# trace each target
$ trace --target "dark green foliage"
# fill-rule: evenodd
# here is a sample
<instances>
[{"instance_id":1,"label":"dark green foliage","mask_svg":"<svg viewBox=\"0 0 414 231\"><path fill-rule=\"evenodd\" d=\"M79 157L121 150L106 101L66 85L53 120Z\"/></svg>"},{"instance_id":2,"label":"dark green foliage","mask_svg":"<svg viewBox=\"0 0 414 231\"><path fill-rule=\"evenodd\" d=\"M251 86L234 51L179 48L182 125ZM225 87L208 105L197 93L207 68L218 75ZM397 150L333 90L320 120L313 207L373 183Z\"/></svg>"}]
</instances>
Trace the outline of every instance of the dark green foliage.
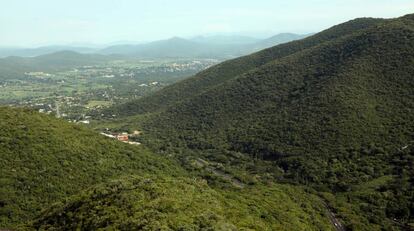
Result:
<instances>
[{"instance_id":1,"label":"dark green foliage","mask_svg":"<svg viewBox=\"0 0 414 231\"><path fill-rule=\"evenodd\" d=\"M254 54L221 63L200 73L193 77L173 85L167 87L162 91L157 92L152 97L148 97L140 101L121 105L113 110L122 115L130 115L134 113L152 112L160 110L182 101L188 101L192 98L229 80L237 78L242 74L274 60L285 57L308 48L313 47L321 43L347 35L350 33L359 31L380 23L385 20L379 19L375 19L367 18L354 20L331 28L327 30L305 39L284 44L258 52Z\"/></svg>"},{"instance_id":2,"label":"dark green foliage","mask_svg":"<svg viewBox=\"0 0 414 231\"><path fill-rule=\"evenodd\" d=\"M314 196L310 196L299 189L283 185L263 186L239 190L231 189L225 191L212 189L202 180L191 180L187 178L156 177L152 176L132 176L97 186L67 200L62 204L57 204L43 212L38 219L26 226L27 230L97 230L101 229L112 230L243 230L330 230L333 228L325 216L325 211L320 201Z\"/></svg>"},{"instance_id":3,"label":"dark green foliage","mask_svg":"<svg viewBox=\"0 0 414 231\"><path fill-rule=\"evenodd\" d=\"M392 175L387 175L356 185L352 186L352 190L348 192L338 193L335 199L331 198L332 202L338 208L340 213L344 215L344 222L348 224L351 230L381 229L386 230L410 230L414 228L414 219L413 215L414 209L414 147L412 143L403 150L395 151L395 153L389 155L389 162L392 167ZM391 221L385 223L382 217L388 217ZM357 214L364 214L363 221ZM378 224L375 226L367 226L367 223Z\"/></svg>"},{"instance_id":4,"label":"dark green foliage","mask_svg":"<svg viewBox=\"0 0 414 231\"><path fill-rule=\"evenodd\" d=\"M354 186L397 175L397 180L403 173L395 174L396 163L391 158L397 150L414 140L414 22L412 14L396 19L385 20L375 19L358 19L332 28L303 40L277 46L252 55L229 61L211 68L189 79L168 87L144 99L111 109L121 115L146 114L148 119L142 120L132 126L140 126L144 131L143 141L162 151L173 150L183 154L188 149L210 151L220 156L221 162L228 163L225 153L245 153L265 167L269 162L274 164L265 172L283 172L283 180L310 185L319 190L349 195L350 199L338 204L338 210L349 227L359 230L372 230L388 227L400 228L412 220L412 213L409 207L397 208L411 196L402 196L412 185L412 181L404 180L408 186L389 185L394 191L390 197L381 197L375 190L359 192ZM361 197L367 207L356 206ZM354 216L344 209L351 205Z\"/></svg>"},{"instance_id":5,"label":"dark green foliage","mask_svg":"<svg viewBox=\"0 0 414 231\"><path fill-rule=\"evenodd\" d=\"M328 230L332 228L326 215L326 211L320 199L298 187L283 185L274 185L236 188L224 180L212 177L209 182L222 186L215 189L210 188L204 179L191 177L173 161L151 153L144 148L125 144L102 136L84 127L73 124L27 109L16 109L0 107L0 228L23 230L97 230L101 228L123 230L236 230L244 229L263 230Z\"/></svg>"},{"instance_id":6,"label":"dark green foliage","mask_svg":"<svg viewBox=\"0 0 414 231\"><path fill-rule=\"evenodd\" d=\"M412 142L409 147L399 152L393 157L393 161L396 167L393 172L396 176L395 180L388 185L388 189L392 191L393 195L393 201L388 202L386 212L388 216L407 222L411 224L411 228L414 228L414 147Z\"/></svg>"}]
</instances>

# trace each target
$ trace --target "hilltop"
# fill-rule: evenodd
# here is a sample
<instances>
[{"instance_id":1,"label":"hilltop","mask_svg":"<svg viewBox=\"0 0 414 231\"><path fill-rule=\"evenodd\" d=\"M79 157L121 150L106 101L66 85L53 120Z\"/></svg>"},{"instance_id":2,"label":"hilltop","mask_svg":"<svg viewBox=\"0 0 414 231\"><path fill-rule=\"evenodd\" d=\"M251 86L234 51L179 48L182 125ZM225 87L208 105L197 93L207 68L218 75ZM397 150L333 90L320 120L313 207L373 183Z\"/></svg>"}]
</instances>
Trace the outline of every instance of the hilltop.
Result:
<instances>
[{"instance_id":1,"label":"hilltop","mask_svg":"<svg viewBox=\"0 0 414 231\"><path fill-rule=\"evenodd\" d=\"M272 47L276 45L290 42L295 40L299 40L307 37L310 35L303 35L291 33L281 33L260 41L255 42L258 44L254 45L260 50L265 48Z\"/></svg>"}]
</instances>

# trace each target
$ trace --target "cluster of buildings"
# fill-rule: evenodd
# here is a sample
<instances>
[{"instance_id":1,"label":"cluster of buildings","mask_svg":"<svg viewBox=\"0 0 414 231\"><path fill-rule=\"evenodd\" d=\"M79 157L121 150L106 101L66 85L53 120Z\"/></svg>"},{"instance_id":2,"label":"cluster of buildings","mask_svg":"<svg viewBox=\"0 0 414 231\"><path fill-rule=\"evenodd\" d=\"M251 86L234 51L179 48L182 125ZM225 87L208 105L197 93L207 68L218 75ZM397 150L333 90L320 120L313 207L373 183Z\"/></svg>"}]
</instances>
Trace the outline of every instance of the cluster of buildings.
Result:
<instances>
[{"instance_id":1,"label":"cluster of buildings","mask_svg":"<svg viewBox=\"0 0 414 231\"><path fill-rule=\"evenodd\" d=\"M38 78L42 78L40 79L44 78L51 77L54 75L44 72L25 72L24 74L27 76L35 77Z\"/></svg>"},{"instance_id":2,"label":"cluster of buildings","mask_svg":"<svg viewBox=\"0 0 414 231\"><path fill-rule=\"evenodd\" d=\"M142 133L139 131L135 131L131 134L130 134L126 132L119 133L115 133L101 132L100 134L107 137L118 140L119 141L130 144L135 145L140 145L141 143L133 141L130 141L130 137L136 137L140 135Z\"/></svg>"},{"instance_id":3,"label":"cluster of buildings","mask_svg":"<svg viewBox=\"0 0 414 231\"><path fill-rule=\"evenodd\" d=\"M141 84L138 86L142 87L155 86L160 84L160 83L155 81L153 82L152 82L148 84Z\"/></svg>"}]
</instances>

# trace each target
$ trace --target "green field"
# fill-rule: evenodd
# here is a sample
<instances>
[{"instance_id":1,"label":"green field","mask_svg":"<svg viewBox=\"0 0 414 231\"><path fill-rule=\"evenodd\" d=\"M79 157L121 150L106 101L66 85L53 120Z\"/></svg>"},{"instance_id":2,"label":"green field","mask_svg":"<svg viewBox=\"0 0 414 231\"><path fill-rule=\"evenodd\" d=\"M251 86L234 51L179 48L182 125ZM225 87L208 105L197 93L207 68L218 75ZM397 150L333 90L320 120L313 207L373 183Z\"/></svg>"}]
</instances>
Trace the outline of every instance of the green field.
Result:
<instances>
[{"instance_id":1,"label":"green field","mask_svg":"<svg viewBox=\"0 0 414 231\"><path fill-rule=\"evenodd\" d=\"M112 105L112 102L108 101L101 101L96 100L92 101L89 101L87 105L86 103L86 107L108 107Z\"/></svg>"}]
</instances>

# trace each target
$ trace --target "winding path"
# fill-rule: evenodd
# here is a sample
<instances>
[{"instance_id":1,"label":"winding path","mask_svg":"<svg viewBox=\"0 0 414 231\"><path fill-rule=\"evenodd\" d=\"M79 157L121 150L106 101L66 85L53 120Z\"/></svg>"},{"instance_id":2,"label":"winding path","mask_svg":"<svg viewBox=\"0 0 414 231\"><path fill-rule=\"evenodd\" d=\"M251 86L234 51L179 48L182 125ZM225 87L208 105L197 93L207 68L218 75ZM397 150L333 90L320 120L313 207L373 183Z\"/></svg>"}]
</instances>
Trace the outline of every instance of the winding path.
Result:
<instances>
[{"instance_id":1,"label":"winding path","mask_svg":"<svg viewBox=\"0 0 414 231\"><path fill-rule=\"evenodd\" d=\"M336 231L346 231L346 229L338 219L337 219L335 214L327 204L328 203L324 202L323 203L326 209L328 217L329 218L331 223L334 227Z\"/></svg>"}]
</instances>

